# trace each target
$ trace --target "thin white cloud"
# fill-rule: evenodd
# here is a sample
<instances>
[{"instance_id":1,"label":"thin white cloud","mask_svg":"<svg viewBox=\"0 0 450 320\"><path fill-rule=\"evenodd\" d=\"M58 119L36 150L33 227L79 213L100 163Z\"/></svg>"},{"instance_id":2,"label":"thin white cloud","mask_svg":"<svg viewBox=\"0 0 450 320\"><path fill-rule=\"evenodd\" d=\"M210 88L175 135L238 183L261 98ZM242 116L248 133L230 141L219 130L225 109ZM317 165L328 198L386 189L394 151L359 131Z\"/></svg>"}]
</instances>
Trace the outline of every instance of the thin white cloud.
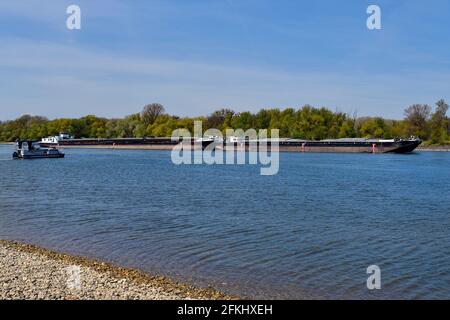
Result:
<instances>
[{"instance_id":1,"label":"thin white cloud","mask_svg":"<svg viewBox=\"0 0 450 320\"><path fill-rule=\"evenodd\" d=\"M162 102L171 113L182 115L194 115L207 114L220 107L229 107L239 111L248 109L254 111L264 107L297 107L307 103L347 112L358 110L360 115L383 115L387 117L402 117L403 108L414 102L432 102L440 98L450 77L444 74L415 74L363 76L354 71L345 74L327 73L293 73L254 66L232 65L161 59L157 57L126 57L79 46L17 40L5 41L0 55L0 72L9 75L0 81L0 119L12 118L24 113L43 114L51 117L68 116L79 116L92 113L104 116L120 116L139 111L144 104L154 101Z\"/></svg>"}]
</instances>

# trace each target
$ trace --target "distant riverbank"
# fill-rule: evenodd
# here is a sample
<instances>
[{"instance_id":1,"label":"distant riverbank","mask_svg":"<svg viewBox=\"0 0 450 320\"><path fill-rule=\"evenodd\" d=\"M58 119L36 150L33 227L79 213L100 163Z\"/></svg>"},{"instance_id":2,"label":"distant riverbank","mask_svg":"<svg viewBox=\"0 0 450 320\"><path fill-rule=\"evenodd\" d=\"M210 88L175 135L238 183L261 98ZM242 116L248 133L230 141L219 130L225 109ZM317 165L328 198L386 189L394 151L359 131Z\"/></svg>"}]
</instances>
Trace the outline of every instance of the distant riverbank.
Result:
<instances>
[{"instance_id":1,"label":"distant riverbank","mask_svg":"<svg viewBox=\"0 0 450 320\"><path fill-rule=\"evenodd\" d=\"M60 146L60 148L69 149L98 149L121 150L171 150L175 145L86 145L82 146ZM450 145L420 145L415 151L422 152L450 152ZM0 142L0 145L14 145L14 142ZM280 147L280 151L292 151L290 150L284 150L283 147Z\"/></svg>"},{"instance_id":2,"label":"distant riverbank","mask_svg":"<svg viewBox=\"0 0 450 320\"><path fill-rule=\"evenodd\" d=\"M121 268L107 263L97 261L55 252L31 245L10 241L0 240L0 299L62 299L66 300L81 299L105 299L171 300L194 299L231 299L233 298L212 289L202 289L175 282L165 277L149 275L134 269ZM74 267L80 270L80 277L79 286L69 286L70 277L69 269Z\"/></svg>"},{"instance_id":3,"label":"distant riverbank","mask_svg":"<svg viewBox=\"0 0 450 320\"><path fill-rule=\"evenodd\" d=\"M98 149L121 150L172 150L175 145L87 145L83 146L61 146L61 148L70 149ZM442 146L419 146L415 151L422 152L450 152L450 145L444 145ZM299 150L296 148L280 146L278 151L285 152L294 152Z\"/></svg>"},{"instance_id":4,"label":"distant riverbank","mask_svg":"<svg viewBox=\"0 0 450 320\"><path fill-rule=\"evenodd\" d=\"M64 146L61 148L68 149L100 149L121 150L172 150L174 146L172 145L121 145L117 146L107 145L95 145L91 146ZM422 152L450 152L450 146L446 145L442 146L419 146L415 151ZM292 148L285 148L281 147L278 149L282 152L292 151Z\"/></svg>"}]
</instances>

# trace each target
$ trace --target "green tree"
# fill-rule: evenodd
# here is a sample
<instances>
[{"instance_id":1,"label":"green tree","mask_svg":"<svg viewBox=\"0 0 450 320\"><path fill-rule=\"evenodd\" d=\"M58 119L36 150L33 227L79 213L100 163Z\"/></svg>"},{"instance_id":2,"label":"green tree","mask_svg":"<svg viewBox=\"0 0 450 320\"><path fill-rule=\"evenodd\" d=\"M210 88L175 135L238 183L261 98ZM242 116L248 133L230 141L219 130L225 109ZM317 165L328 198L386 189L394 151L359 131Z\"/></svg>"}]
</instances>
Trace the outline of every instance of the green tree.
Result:
<instances>
[{"instance_id":1,"label":"green tree","mask_svg":"<svg viewBox=\"0 0 450 320\"><path fill-rule=\"evenodd\" d=\"M210 115L207 118L204 124L205 128L204 129L214 128L219 130L223 130L227 128L232 128L232 120L235 113L232 109L223 108L214 112Z\"/></svg>"},{"instance_id":2,"label":"green tree","mask_svg":"<svg viewBox=\"0 0 450 320\"><path fill-rule=\"evenodd\" d=\"M432 116L430 125L431 129L431 142L435 144L444 144L448 139L448 129L449 121L446 115L449 108L448 104L442 99L436 103L436 109Z\"/></svg>"},{"instance_id":3,"label":"green tree","mask_svg":"<svg viewBox=\"0 0 450 320\"><path fill-rule=\"evenodd\" d=\"M281 112L280 117L279 123L280 137L283 137L288 138L293 136L293 125L295 121L295 110L292 108L287 108Z\"/></svg>"},{"instance_id":4,"label":"green tree","mask_svg":"<svg viewBox=\"0 0 450 320\"><path fill-rule=\"evenodd\" d=\"M165 109L164 109L163 105L162 105L158 103L153 103L145 106L142 111L140 116L145 126L151 125L152 124L156 121L159 116L165 113Z\"/></svg>"},{"instance_id":5,"label":"green tree","mask_svg":"<svg viewBox=\"0 0 450 320\"><path fill-rule=\"evenodd\" d=\"M405 113L405 119L407 123L407 130L408 134L420 137L423 139L427 139L429 136L429 130L428 121L430 116L431 110L430 106L426 104L415 104L405 109L404 115Z\"/></svg>"},{"instance_id":6,"label":"green tree","mask_svg":"<svg viewBox=\"0 0 450 320\"><path fill-rule=\"evenodd\" d=\"M238 130L236 129L241 129L245 131L253 127L254 116L249 112L242 112L237 114L232 118L231 123L233 129Z\"/></svg>"},{"instance_id":7,"label":"green tree","mask_svg":"<svg viewBox=\"0 0 450 320\"><path fill-rule=\"evenodd\" d=\"M342 124L339 129L338 138L348 138L355 137L355 130L354 121L350 119L346 119Z\"/></svg>"},{"instance_id":8,"label":"green tree","mask_svg":"<svg viewBox=\"0 0 450 320\"><path fill-rule=\"evenodd\" d=\"M361 137L370 138L392 138L392 132L391 128L385 120L379 117L374 118L367 118L360 123L359 134Z\"/></svg>"}]
</instances>

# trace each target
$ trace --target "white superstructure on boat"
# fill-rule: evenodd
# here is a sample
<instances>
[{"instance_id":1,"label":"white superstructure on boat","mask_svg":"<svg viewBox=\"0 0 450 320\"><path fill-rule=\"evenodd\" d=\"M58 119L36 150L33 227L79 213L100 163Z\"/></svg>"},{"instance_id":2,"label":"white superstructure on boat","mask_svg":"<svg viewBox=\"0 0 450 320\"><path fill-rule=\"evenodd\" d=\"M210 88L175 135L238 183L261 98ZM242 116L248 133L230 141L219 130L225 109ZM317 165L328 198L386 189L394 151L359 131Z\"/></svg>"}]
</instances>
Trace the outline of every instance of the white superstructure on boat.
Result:
<instances>
[{"instance_id":1,"label":"white superstructure on boat","mask_svg":"<svg viewBox=\"0 0 450 320\"><path fill-rule=\"evenodd\" d=\"M73 139L74 137L67 133L63 133L63 132L56 136L52 136L44 138L39 142L42 144L48 146L54 145L58 145L61 140L64 140Z\"/></svg>"}]
</instances>

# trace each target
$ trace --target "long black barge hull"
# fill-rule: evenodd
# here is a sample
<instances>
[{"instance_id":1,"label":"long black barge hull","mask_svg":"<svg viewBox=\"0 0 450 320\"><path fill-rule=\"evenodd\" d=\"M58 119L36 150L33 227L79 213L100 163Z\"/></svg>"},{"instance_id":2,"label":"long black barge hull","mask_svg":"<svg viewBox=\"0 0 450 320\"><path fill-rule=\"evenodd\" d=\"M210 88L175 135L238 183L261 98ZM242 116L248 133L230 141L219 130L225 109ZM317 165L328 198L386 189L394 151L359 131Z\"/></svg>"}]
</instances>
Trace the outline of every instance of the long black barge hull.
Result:
<instances>
[{"instance_id":1,"label":"long black barge hull","mask_svg":"<svg viewBox=\"0 0 450 320\"><path fill-rule=\"evenodd\" d=\"M178 143L177 141L173 141L169 138L123 138L119 139L72 139L62 140L59 142L59 146L116 146L114 145L121 146L149 145L177 145ZM41 143L40 142L41 146L45 146L45 143Z\"/></svg>"},{"instance_id":2,"label":"long black barge hull","mask_svg":"<svg viewBox=\"0 0 450 320\"><path fill-rule=\"evenodd\" d=\"M18 159L16 160L24 159L22 160L40 159L55 159L64 158L65 156L65 154L61 154L59 155L41 156L35 156L31 155L23 156L17 156L13 155L13 159Z\"/></svg>"},{"instance_id":3,"label":"long black barge hull","mask_svg":"<svg viewBox=\"0 0 450 320\"><path fill-rule=\"evenodd\" d=\"M402 141L388 142L332 142L320 141L314 142L312 141L300 143L296 142L294 143L286 142L280 143L280 148L284 151L290 151L324 153L411 153L423 142L419 140L400 140Z\"/></svg>"},{"instance_id":4,"label":"long black barge hull","mask_svg":"<svg viewBox=\"0 0 450 320\"><path fill-rule=\"evenodd\" d=\"M317 141L280 141L278 145L280 151L289 152L306 152L329 153L408 153L413 151L423 142L419 140L400 140L393 142L373 142L367 141L363 142ZM71 139L60 141L58 145L62 147L66 146L83 147L107 146L112 147L116 146L121 147L145 146L164 147L177 145L179 141L174 141L169 138L131 138L129 139ZM248 142L229 144L206 141L202 141L202 147L204 148L213 143L215 147L226 149L230 148L240 150L253 151L259 149L259 145ZM270 142L266 142L268 149L272 147ZM42 146L55 146L49 144L41 143ZM193 139L190 144L194 145L195 141Z\"/></svg>"}]
</instances>

